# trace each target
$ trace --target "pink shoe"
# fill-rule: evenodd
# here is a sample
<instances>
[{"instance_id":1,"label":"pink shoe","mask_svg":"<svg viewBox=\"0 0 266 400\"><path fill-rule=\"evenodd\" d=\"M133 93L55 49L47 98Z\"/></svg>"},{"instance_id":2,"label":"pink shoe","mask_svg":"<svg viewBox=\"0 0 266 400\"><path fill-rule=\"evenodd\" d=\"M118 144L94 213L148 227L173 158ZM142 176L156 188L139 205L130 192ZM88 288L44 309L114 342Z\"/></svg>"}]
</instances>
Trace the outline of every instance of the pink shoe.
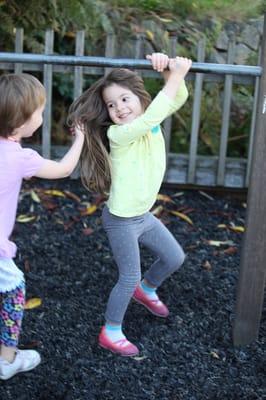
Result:
<instances>
[{"instance_id":1,"label":"pink shoe","mask_svg":"<svg viewBox=\"0 0 266 400\"><path fill-rule=\"evenodd\" d=\"M98 340L99 345L104 348L122 356L135 356L139 354L139 351L137 347L130 342L125 338L114 342L111 341L106 334L105 329L105 327L102 327Z\"/></svg>"},{"instance_id":2,"label":"pink shoe","mask_svg":"<svg viewBox=\"0 0 266 400\"><path fill-rule=\"evenodd\" d=\"M165 318L169 315L169 311L166 305L159 300L151 300L145 293L141 288L142 287L138 286L135 291L133 295L133 299L139 303L143 305L153 314L160 317Z\"/></svg>"}]
</instances>

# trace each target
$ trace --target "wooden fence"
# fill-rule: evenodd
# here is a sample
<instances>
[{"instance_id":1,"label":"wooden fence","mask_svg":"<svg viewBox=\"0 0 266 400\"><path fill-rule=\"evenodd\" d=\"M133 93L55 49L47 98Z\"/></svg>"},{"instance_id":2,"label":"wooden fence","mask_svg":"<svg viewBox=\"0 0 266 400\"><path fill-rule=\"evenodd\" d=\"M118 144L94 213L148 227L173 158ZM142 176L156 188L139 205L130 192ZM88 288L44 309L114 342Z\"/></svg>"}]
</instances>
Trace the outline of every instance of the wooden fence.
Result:
<instances>
[{"instance_id":1,"label":"wooden fence","mask_svg":"<svg viewBox=\"0 0 266 400\"><path fill-rule=\"evenodd\" d=\"M244 188L248 186L255 128L258 97L258 88L259 76L228 74L222 75L210 73L198 73L189 73L188 79L194 81L194 93L191 93L193 104L190 132L189 154L178 154L170 152L172 117L168 118L164 123L164 127L168 160L167 170L164 180L169 183L185 184L239 188ZM47 93L47 102L44 114L44 121L42 131L42 144L40 150L44 157L59 158L66 149L61 146L55 146L51 141L52 93L53 73L74 74L73 98L78 97L83 91L83 77L87 75L96 75L100 76L107 72L109 68L85 66L57 65L30 63L21 63L3 62L0 57L0 70L15 70L15 72L42 72L44 85ZM234 84L252 85L254 89L254 100L250 130L249 140L248 155L246 159L234 158L227 157L228 139L230 120L230 111L233 88ZM218 156L203 156L198 154L199 131L201 118L201 101L204 82L224 82L224 88L219 152ZM85 40L85 31L77 31L75 39L75 56L84 56ZM106 36L105 57L117 57L115 48L116 42L114 35L110 34ZM47 30L45 35L44 52L47 56L53 54L54 44L54 34L53 30ZM144 50L145 42L140 34L135 40L135 59L144 58ZM23 53L23 29L16 29L15 42L15 53ZM201 39L198 44L197 53L197 61L203 63L205 59L205 40ZM176 56L177 35L170 35L170 56ZM234 59L234 42L232 39L228 45L228 54L227 63L231 65ZM139 70L143 77L151 77L158 78L160 75L150 70Z\"/></svg>"}]
</instances>

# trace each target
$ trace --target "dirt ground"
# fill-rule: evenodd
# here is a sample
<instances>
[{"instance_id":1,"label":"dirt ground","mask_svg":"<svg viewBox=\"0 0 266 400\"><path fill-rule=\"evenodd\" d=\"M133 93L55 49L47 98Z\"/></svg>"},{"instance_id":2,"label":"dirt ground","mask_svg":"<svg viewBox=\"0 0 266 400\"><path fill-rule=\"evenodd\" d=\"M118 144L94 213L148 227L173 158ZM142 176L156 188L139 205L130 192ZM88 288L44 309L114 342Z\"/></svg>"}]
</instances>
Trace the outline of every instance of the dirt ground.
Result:
<instances>
[{"instance_id":1,"label":"dirt ground","mask_svg":"<svg viewBox=\"0 0 266 400\"><path fill-rule=\"evenodd\" d=\"M241 245L246 207L243 199L236 199L229 195L207 194L199 191L186 191L163 189L154 209L155 214L165 223L183 247L187 255L184 266L166 281L159 290L159 294L170 310L170 316L165 320L155 317L139 304L132 302L128 309L124 324L124 331L128 338L140 348L140 356L133 358L121 358L99 347L97 341L109 293L117 278L117 272L101 222L102 198L88 194L78 180L66 179L54 182L31 180L24 184L18 211L19 220L16 224L13 237L19 247L16 263L25 273L27 284L27 299L38 298L42 301L41 306L25 311L20 347L37 349L41 353L42 363L33 371L18 375L6 382L1 382L0 398L4 400L154 400L259 400L266 399L265 374L265 308L262 316L259 339L246 347L234 348L232 342L232 334ZM148 268L154 257L142 247L142 271Z\"/></svg>"}]
</instances>

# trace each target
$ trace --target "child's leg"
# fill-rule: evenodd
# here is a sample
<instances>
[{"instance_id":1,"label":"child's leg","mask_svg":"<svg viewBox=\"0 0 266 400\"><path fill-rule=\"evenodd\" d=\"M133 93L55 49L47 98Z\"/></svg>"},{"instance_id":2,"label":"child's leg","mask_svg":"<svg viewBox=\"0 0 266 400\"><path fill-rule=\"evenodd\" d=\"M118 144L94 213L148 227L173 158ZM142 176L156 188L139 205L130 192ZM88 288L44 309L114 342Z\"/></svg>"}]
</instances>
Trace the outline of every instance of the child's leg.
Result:
<instances>
[{"instance_id":1,"label":"child's leg","mask_svg":"<svg viewBox=\"0 0 266 400\"><path fill-rule=\"evenodd\" d=\"M29 371L36 367L40 363L41 359L39 353L34 350L18 350L17 348L23 315L25 299L25 285L23 280L15 290L0 294L0 372L0 379L6 380L21 372Z\"/></svg>"},{"instance_id":2,"label":"child's leg","mask_svg":"<svg viewBox=\"0 0 266 400\"><path fill-rule=\"evenodd\" d=\"M121 324L123 320L126 311L135 289L139 283L141 278L140 263L140 257L138 239L140 227L135 218L122 218L114 216L107 211L103 215L103 224L108 236L109 241L119 272L119 277L117 282L110 294L105 315L106 321L110 324Z\"/></svg>"},{"instance_id":3,"label":"child's leg","mask_svg":"<svg viewBox=\"0 0 266 400\"><path fill-rule=\"evenodd\" d=\"M20 333L24 310L25 296L25 285L23 281L22 281L17 288L11 291L5 293L1 293L0 326L0 356L9 362L12 362L14 359L18 343Z\"/></svg>"},{"instance_id":4,"label":"child's leg","mask_svg":"<svg viewBox=\"0 0 266 400\"><path fill-rule=\"evenodd\" d=\"M160 221L149 212L148 217L149 222L146 226L150 227L140 236L140 242L151 250L158 258L144 275L145 281L148 286L157 287L183 264L185 257L185 255L181 247L174 237L161 221Z\"/></svg>"}]
</instances>

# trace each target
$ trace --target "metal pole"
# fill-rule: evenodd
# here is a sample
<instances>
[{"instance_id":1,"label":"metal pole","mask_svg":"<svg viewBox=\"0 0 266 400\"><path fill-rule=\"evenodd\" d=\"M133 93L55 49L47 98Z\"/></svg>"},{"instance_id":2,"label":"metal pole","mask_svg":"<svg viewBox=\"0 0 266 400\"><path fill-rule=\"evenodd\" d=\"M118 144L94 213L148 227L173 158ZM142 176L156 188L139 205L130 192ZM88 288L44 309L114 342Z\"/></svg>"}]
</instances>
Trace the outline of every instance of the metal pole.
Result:
<instances>
[{"instance_id":1,"label":"metal pole","mask_svg":"<svg viewBox=\"0 0 266 400\"><path fill-rule=\"evenodd\" d=\"M152 69L150 62L146 60L132 59L121 59L100 57L84 56L67 56L38 54L22 53L16 53L0 52L0 62L49 64L63 65L104 67L130 68L147 69L147 70ZM208 63L192 62L191 72L197 72L219 74L244 75L257 76L261 76L262 72L262 68L259 66L254 66L223 64Z\"/></svg>"}]
</instances>

